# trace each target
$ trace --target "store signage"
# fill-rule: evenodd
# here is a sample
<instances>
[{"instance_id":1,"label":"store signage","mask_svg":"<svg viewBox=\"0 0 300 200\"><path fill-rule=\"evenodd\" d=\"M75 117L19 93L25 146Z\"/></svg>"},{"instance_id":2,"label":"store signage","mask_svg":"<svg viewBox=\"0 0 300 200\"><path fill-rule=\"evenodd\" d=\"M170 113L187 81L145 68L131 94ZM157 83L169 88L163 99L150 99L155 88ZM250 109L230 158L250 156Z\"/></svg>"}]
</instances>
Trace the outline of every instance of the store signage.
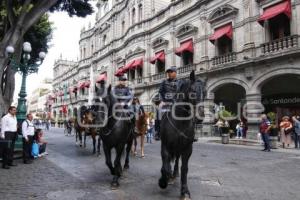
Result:
<instances>
[{"instance_id":1,"label":"store signage","mask_svg":"<svg viewBox=\"0 0 300 200\"><path fill-rule=\"evenodd\" d=\"M265 105L273 105L290 104L299 104L300 106L300 97L274 97L270 98L271 97L263 99L262 103Z\"/></svg>"}]
</instances>

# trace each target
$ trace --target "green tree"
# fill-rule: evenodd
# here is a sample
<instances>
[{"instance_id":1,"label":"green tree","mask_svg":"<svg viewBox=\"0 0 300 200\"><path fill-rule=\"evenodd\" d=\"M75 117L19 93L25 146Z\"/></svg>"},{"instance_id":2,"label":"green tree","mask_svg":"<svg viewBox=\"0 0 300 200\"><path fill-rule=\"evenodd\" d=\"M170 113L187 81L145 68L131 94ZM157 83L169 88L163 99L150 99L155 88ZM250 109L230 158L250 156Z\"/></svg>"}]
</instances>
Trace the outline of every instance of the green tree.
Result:
<instances>
[{"instance_id":1,"label":"green tree","mask_svg":"<svg viewBox=\"0 0 300 200\"><path fill-rule=\"evenodd\" d=\"M70 17L75 16L84 17L92 13L93 9L90 3L90 0L1 0L0 3L0 80L2 86L4 77L6 81L7 90L3 91L1 86L0 97L0 112L5 112L13 100L14 86L14 71L10 67L6 67L8 63L8 59L4 51L9 44L15 48L17 55L21 53L23 41L28 38L31 38L33 43L40 43L41 47L43 46L42 41L36 40L35 36L29 34L29 30L35 26L48 11L54 12L55 11L63 11L68 13ZM4 70L6 70L6 75L3 77ZM32 62L34 62L36 57L34 55ZM42 25L46 21L41 21ZM40 49L36 49L37 53ZM32 53L36 55L36 51ZM44 42L46 42L47 38Z\"/></svg>"}]
</instances>

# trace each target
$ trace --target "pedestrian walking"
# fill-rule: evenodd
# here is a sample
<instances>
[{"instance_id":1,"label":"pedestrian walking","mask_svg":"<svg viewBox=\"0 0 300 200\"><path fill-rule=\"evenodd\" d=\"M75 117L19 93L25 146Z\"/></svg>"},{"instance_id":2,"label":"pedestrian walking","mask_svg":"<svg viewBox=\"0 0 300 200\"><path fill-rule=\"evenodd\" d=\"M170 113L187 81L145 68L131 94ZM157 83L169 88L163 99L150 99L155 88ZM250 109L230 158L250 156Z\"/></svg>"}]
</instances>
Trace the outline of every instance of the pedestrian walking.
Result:
<instances>
[{"instance_id":1,"label":"pedestrian walking","mask_svg":"<svg viewBox=\"0 0 300 200\"><path fill-rule=\"evenodd\" d=\"M3 161L2 166L5 169L9 169L11 165L12 166L16 166L17 165L13 163L13 159L15 142L17 138L17 124L16 111L16 107L12 106L10 108L9 106L8 112L1 120L1 133L0 137L3 139L8 140L10 144L8 146L7 150L3 151L2 156Z\"/></svg>"},{"instance_id":2,"label":"pedestrian walking","mask_svg":"<svg viewBox=\"0 0 300 200\"><path fill-rule=\"evenodd\" d=\"M294 123L294 128L295 142L295 146L296 150L298 147L300 150L300 117L298 116L293 116L292 119Z\"/></svg>"},{"instance_id":3,"label":"pedestrian walking","mask_svg":"<svg viewBox=\"0 0 300 200\"><path fill-rule=\"evenodd\" d=\"M270 145L269 134L271 126L271 124L269 120L268 119L266 114L263 114L261 117L261 122L259 128L262 138L262 139L264 143L264 149L261 151L265 151L270 152Z\"/></svg>"},{"instance_id":4,"label":"pedestrian walking","mask_svg":"<svg viewBox=\"0 0 300 200\"><path fill-rule=\"evenodd\" d=\"M149 118L147 120L148 127L146 128L148 129L147 132L147 143L152 143L153 134L154 130L154 120L152 114L150 114Z\"/></svg>"},{"instance_id":5,"label":"pedestrian walking","mask_svg":"<svg viewBox=\"0 0 300 200\"><path fill-rule=\"evenodd\" d=\"M35 128L33 122L33 118L32 114L27 114L27 118L22 124L23 145L23 160L24 164L31 164L32 162L31 156L33 140L34 140L34 134Z\"/></svg>"},{"instance_id":6,"label":"pedestrian walking","mask_svg":"<svg viewBox=\"0 0 300 200\"><path fill-rule=\"evenodd\" d=\"M282 143L283 148L288 147L289 147L289 146L292 142L291 134L292 132L292 127L293 129L292 123L288 120L291 119L287 116L284 116L282 119L281 123L280 124L280 139Z\"/></svg>"},{"instance_id":7,"label":"pedestrian walking","mask_svg":"<svg viewBox=\"0 0 300 200\"><path fill-rule=\"evenodd\" d=\"M236 126L236 138L238 139L242 139L243 137L244 125L242 121L240 121Z\"/></svg>"}]
</instances>

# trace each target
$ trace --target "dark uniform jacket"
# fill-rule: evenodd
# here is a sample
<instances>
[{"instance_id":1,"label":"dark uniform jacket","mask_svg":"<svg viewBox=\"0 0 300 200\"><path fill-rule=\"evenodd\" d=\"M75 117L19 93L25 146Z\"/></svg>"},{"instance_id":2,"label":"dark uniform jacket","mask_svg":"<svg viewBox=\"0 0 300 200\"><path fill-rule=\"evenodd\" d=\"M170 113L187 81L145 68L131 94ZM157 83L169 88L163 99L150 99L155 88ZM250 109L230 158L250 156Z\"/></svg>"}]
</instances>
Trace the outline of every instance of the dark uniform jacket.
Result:
<instances>
[{"instance_id":1,"label":"dark uniform jacket","mask_svg":"<svg viewBox=\"0 0 300 200\"><path fill-rule=\"evenodd\" d=\"M131 100L132 100L133 97L131 89L128 87L120 84L116 86L113 89L113 93L114 97L120 102L124 102L127 103Z\"/></svg>"},{"instance_id":2,"label":"dark uniform jacket","mask_svg":"<svg viewBox=\"0 0 300 200\"><path fill-rule=\"evenodd\" d=\"M180 80L176 79L167 79L163 81L160 86L159 91L160 98L161 98L163 102L174 102L174 98L177 91L180 86L181 82Z\"/></svg>"}]
</instances>

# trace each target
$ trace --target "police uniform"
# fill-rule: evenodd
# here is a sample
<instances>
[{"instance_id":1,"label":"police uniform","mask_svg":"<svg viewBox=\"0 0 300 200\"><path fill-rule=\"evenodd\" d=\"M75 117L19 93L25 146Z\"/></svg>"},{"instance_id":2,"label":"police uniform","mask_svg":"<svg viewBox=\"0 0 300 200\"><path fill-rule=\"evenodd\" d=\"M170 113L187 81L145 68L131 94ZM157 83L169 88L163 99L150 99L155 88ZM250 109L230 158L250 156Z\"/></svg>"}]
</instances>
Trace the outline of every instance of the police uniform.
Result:
<instances>
[{"instance_id":1,"label":"police uniform","mask_svg":"<svg viewBox=\"0 0 300 200\"><path fill-rule=\"evenodd\" d=\"M118 101L119 103L123 102L127 105L132 100L133 96L131 89L127 86L123 84L120 83L114 87L113 90L113 94ZM119 77L119 81L125 81L127 80L127 76L125 73L123 76Z\"/></svg>"},{"instance_id":2,"label":"police uniform","mask_svg":"<svg viewBox=\"0 0 300 200\"><path fill-rule=\"evenodd\" d=\"M176 78L174 79L169 78L165 80L161 83L159 90L159 93L160 97L163 102L172 103L174 102L174 98L178 88L180 87L181 81ZM165 71L167 72L171 71L176 72L176 67L173 66L169 68Z\"/></svg>"}]
</instances>

